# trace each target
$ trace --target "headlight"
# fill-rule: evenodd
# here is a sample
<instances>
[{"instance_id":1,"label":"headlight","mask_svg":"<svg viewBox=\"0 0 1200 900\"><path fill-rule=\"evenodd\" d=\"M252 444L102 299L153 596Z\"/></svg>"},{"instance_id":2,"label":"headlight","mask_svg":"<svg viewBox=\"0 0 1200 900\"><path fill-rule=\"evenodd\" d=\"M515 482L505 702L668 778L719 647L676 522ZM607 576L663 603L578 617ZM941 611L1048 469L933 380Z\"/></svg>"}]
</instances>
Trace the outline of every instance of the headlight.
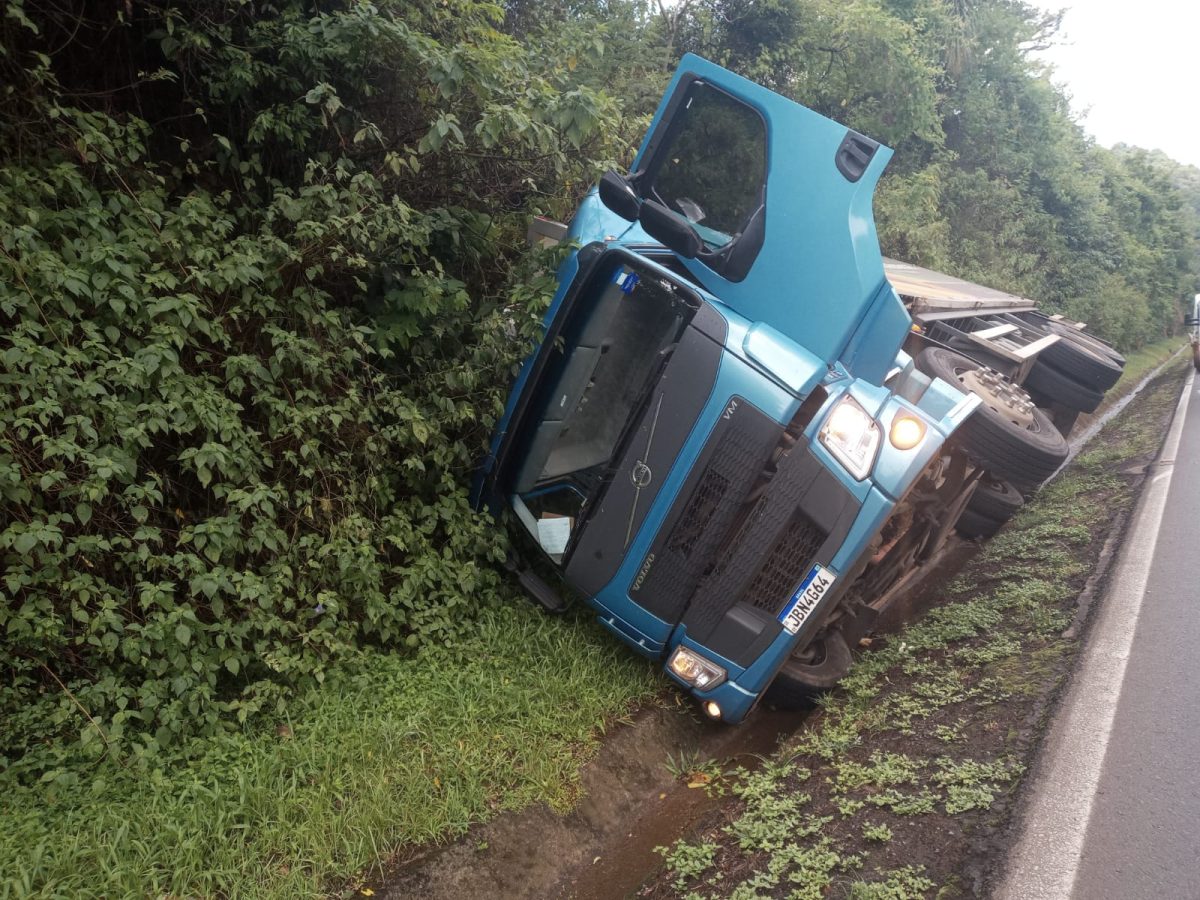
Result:
<instances>
[{"instance_id":1,"label":"headlight","mask_svg":"<svg viewBox=\"0 0 1200 900\"><path fill-rule=\"evenodd\" d=\"M881 441L881 431L877 422L847 393L836 404L819 433L819 440L857 481L865 478L872 468Z\"/></svg>"},{"instance_id":2,"label":"headlight","mask_svg":"<svg viewBox=\"0 0 1200 900\"><path fill-rule=\"evenodd\" d=\"M725 681L726 673L724 669L685 647L680 645L669 660L668 667L671 672L690 685L698 690L707 690Z\"/></svg>"}]
</instances>

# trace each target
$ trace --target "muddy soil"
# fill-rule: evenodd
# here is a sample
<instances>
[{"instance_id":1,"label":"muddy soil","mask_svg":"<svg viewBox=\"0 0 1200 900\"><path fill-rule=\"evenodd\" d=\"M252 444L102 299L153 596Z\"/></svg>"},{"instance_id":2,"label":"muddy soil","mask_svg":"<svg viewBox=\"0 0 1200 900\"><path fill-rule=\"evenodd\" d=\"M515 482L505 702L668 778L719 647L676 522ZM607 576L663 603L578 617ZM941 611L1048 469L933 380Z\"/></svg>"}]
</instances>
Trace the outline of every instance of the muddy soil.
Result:
<instances>
[{"instance_id":1,"label":"muddy soil","mask_svg":"<svg viewBox=\"0 0 1200 900\"><path fill-rule=\"evenodd\" d=\"M642 710L629 725L619 728L605 744L602 756L585 768L581 785L584 798L576 809L564 816L543 805L503 816L471 830L469 837L400 861L376 897L395 898L421 897L430 900L463 900L469 898L541 898L566 895L585 897L614 895L594 893L597 885L612 886L622 897L635 889L660 860L645 842L673 840L679 831L693 825L714 804L704 791L680 787L679 772L711 759L735 759L747 765L776 750L780 737L796 731L805 715L764 710L743 728L733 729L701 718L687 706L664 697L664 706ZM671 834L660 834L669 823Z\"/></svg>"}]
</instances>

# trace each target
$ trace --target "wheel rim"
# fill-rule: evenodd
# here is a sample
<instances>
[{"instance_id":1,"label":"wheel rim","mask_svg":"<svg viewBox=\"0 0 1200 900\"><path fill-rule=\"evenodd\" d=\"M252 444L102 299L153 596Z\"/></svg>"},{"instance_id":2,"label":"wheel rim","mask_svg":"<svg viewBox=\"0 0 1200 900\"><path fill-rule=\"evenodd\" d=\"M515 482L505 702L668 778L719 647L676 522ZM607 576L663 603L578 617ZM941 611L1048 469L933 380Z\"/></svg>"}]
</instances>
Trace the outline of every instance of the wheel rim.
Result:
<instances>
[{"instance_id":1,"label":"wheel rim","mask_svg":"<svg viewBox=\"0 0 1200 900\"><path fill-rule=\"evenodd\" d=\"M981 487L985 486L992 492L996 494L1008 495L1012 493L1007 482L1002 479L996 477L989 472L985 472L981 479Z\"/></svg>"},{"instance_id":2,"label":"wheel rim","mask_svg":"<svg viewBox=\"0 0 1200 900\"><path fill-rule=\"evenodd\" d=\"M818 636L813 639L803 650L791 655L790 660L793 664L810 668L817 668L824 664L828 656L828 650L825 640Z\"/></svg>"},{"instance_id":3,"label":"wheel rim","mask_svg":"<svg viewBox=\"0 0 1200 900\"><path fill-rule=\"evenodd\" d=\"M964 388L980 397L983 403L1004 419L1025 430L1040 431L1034 412L1036 406L1026 391L989 367L965 369L955 368L955 377Z\"/></svg>"}]
</instances>

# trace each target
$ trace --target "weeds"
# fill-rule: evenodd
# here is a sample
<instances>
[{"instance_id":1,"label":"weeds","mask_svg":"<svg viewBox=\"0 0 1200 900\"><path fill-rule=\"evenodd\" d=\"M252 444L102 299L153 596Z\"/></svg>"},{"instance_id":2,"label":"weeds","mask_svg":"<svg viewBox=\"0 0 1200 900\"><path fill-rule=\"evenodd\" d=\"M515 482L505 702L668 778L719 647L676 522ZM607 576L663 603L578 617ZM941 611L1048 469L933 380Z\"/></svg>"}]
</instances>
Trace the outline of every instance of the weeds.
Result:
<instances>
[{"instance_id":1,"label":"weeds","mask_svg":"<svg viewBox=\"0 0 1200 900\"><path fill-rule=\"evenodd\" d=\"M655 852L663 856L667 869L674 874L674 884L677 889L682 889L689 880L697 878L711 867L715 859L719 846L714 843L691 845L678 840L671 848L660 846L655 848Z\"/></svg>"},{"instance_id":2,"label":"weeds","mask_svg":"<svg viewBox=\"0 0 1200 900\"><path fill-rule=\"evenodd\" d=\"M865 840L878 843L885 843L889 841L893 838L893 833L890 827L885 824L877 824L864 823L862 833Z\"/></svg>"},{"instance_id":3,"label":"weeds","mask_svg":"<svg viewBox=\"0 0 1200 900\"><path fill-rule=\"evenodd\" d=\"M913 900L924 897L935 887L935 883L925 876L925 868L920 866L907 866L888 873L884 881L878 882L857 882L850 886L850 900Z\"/></svg>"},{"instance_id":4,"label":"weeds","mask_svg":"<svg viewBox=\"0 0 1200 900\"><path fill-rule=\"evenodd\" d=\"M676 780L682 780L700 768L700 751L696 748L680 748L678 755L668 752L667 759L664 765L671 777Z\"/></svg>"}]
</instances>

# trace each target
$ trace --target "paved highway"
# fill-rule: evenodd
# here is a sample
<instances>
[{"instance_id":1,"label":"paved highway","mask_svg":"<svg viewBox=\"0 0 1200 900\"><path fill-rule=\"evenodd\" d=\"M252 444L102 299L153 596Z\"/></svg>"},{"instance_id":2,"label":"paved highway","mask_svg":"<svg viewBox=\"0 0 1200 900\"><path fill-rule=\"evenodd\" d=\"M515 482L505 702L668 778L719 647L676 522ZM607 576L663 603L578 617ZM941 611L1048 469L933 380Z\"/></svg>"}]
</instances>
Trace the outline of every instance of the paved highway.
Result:
<instances>
[{"instance_id":1,"label":"paved highway","mask_svg":"<svg viewBox=\"0 0 1200 900\"><path fill-rule=\"evenodd\" d=\"M1200 383L1189 376L1164 448L1153 467L1095 625L1087 636L1080 664L1052 726L1037 765L1021 833L996 896L1002 900L1132 900L1144 898L1200 899Z\"/></svg>"}]
</instances>

